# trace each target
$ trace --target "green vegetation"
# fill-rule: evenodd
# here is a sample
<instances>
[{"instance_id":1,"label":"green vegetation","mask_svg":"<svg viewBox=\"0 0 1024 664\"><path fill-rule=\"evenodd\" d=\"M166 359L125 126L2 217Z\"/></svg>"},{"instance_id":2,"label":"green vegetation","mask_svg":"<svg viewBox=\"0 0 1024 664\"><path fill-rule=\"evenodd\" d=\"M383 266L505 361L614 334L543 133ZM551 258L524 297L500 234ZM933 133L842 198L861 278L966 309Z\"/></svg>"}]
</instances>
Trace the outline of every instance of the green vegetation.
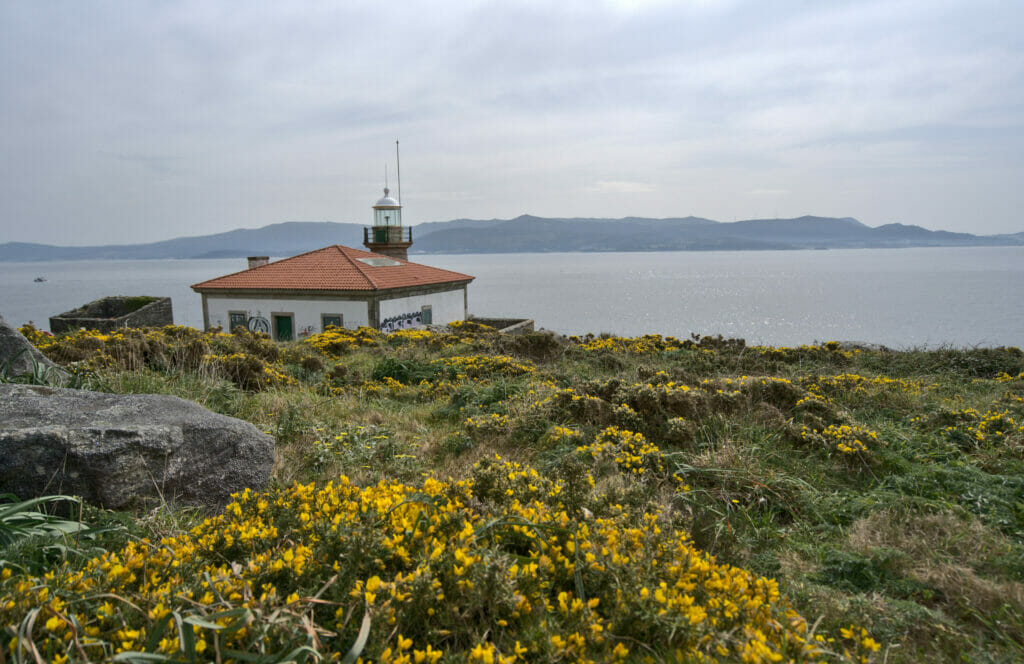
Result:
<instances>
[{"instance_id":1,"label":"green vegetation","mask_svg":"<svg viewBox=\"0 0 1024 664\"><path fill-rule=\"evenodd\" d=\"M842 347L834 342L796 348L747 347L742 341L710 337L560 338L544 332L506 338L483 326L461 323L448 334L331 330L302 342L280 345L241 330L232 335L179 328L78 333L55 339L22 329L45 354L99 390L175 394L253 423L277 437L279 458L270 488L237 496L222 514L204 517L168 505L135 517L92 510L86 521L125 524L94 539L103 551L24 565L25 546L0 548L0 644L15 661L345 661L352 662L775 661L998 662L1024 659L1024 353L1013 348L892 352Z\"/></svg>"},{"instance_id":2,"label":"green vegetation","mask_svg":"<svg viewBox=\"0 0 1024 664\"><path fill-rule=\"evenodd\" d=\"M159 298L152 296L130 296L124 298L122 306L123 315L136 311L149 304L158 300Z\"/></svg>"}]
</instances>

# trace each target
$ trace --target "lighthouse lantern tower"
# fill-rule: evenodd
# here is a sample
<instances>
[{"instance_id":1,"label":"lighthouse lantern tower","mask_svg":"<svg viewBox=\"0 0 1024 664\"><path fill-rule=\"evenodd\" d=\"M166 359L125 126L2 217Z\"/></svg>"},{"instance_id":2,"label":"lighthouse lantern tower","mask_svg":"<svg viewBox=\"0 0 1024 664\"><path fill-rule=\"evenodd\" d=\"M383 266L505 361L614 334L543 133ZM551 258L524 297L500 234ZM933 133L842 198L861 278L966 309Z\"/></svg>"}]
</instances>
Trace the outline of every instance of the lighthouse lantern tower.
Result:
<instances>
[{"instance_id":1,"label":"lighthouse lantern tower","mask_svg":"<svg viewBox=\"0 0 1024 664\"><path fill-rule=\"evenodd\" d=\"M364 244L370 251L403 260L407 260L407 250L412 244L412 236L411 229L404 228L402 224L401 187L399 148L399 143L396 139L396 164L398 168L398 200L391 198L387 182L387 170L385 166L385 178L384 197L377 201L373 208L373 226L369 228L364 228Z\"/></svg>"},{"instance_id":2,"label":"lighthouse lantern tower","mask_svg":"<svg viewBox=\"0 0 1024 664\"><path fill-rule=\"evenodd\" d=\"M364 245L372 252L407 261L407 250L412 244L412 237L411 228L405 228L402 224L402 207L399 202L389 196L389 189L384 187L384 197L377 201L373 208L373 226L368 228L364 227Z\"/></svg>"}]
</instances>

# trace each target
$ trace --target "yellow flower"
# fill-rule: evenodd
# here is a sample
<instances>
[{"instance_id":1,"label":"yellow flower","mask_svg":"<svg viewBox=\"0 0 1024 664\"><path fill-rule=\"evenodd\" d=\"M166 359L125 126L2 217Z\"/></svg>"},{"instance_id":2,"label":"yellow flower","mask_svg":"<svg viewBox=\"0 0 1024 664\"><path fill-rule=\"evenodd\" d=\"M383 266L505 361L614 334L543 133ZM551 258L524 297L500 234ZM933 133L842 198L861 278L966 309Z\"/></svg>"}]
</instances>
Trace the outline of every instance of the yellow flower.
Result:
<instances>
[{"instance_id":1,"label":"yellow flower","mask_svg":"<svg viewBox=\"0 0 1024 664\"><path fill-rule=\"evenodd\" d=\"M413 650L413 661L417 664L434 664L443 656L443 651L439 650L434 650L429 644L425 650Z\"/></svg>"},{"instance_id":2,"label":"yellow flower","mask_svg":"<svg viewBox=\"0 0 1024 664\"><path fill-rule=\"evenodd\" d=\"M494 656L493 645L489 643L484 644L479 644L472 649L470 655L470 661L477 661L483 664L494 664Z\"/></svg>"}]
</instances>

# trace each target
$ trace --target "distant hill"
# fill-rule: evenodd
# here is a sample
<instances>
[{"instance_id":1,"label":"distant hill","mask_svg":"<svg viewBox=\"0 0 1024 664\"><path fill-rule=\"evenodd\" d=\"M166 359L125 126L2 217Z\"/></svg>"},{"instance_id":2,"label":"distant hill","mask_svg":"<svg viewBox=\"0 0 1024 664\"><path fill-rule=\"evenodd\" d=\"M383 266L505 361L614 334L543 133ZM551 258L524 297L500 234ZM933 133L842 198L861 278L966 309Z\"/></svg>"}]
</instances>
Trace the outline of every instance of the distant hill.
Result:
<instances>
[{"instance_id":1,"label":"distant hill","mask_svg":"<svg viewBox=\"0 0 1024 664\"><path fill-rule=\"evenodd\" d=\"M285 222L254 229L241 229L210 235L178 238L147 244L68 247L23 243L0 243L0 261L70 260L81 259L156 259L179 258L219 258L255 255L287 256L334 244L357 244L362 242L362 225L331 222Z\"/></svg>"},{"instance_id":2,"label":"distant hill","mask_svg":"<svg viewBox=\"0 0 1024 664\"><path fill-rule=\"evenodd\" d=\"M425 253L464 253L576 251L743 250L772 249L880 248L939 246L991 246L1024 244L1024 235L980 236L942 231L931 231L918 226L890 224L874 228L865 225L855 219L806 216L794 219L758 219L724 223L696 217L668 219L631 218L617 219L545 218L524 215L514 219L485 221L461 220L429 225L429 232L418 235L411 251Z\"/></svg>"},{"instance_id":3,"label":"distant hill","mask_svg":"<svg viewBox=\"0 0 1024 664\"><path fill-rule=\"evenodd\" d=\"M546 218L524 215L510 220L459 220L425 223L412 227L414 243L410 253L468 253L743 250L924 247L933 246L1001 246L1024 245L1024 233L983 236L930 230L921 227L894 223L872 228L854 219L807 216L793 219L757 219L724 223L697 217L658 219L631 217L618 219L582 218ZM243 229L203 236L177 238L148 244L69 247L15 242L0 244L0 261L113 259L222 258L255 255L290 256L333 244L361 247L363 224L327 222L285 222L254 229Z\"/></svg>"},{"instance_id":4,"label":"distant hill","mask_svg":"<svg viewBox=\"0 0 1024 664\"><path fill-rule=\"evenodd\" d=\"M1024 243L1024 232L1020 232L1013 234L1006 234L991 236L993 237L1014 240Z\"/></svg>"}]
</instances>

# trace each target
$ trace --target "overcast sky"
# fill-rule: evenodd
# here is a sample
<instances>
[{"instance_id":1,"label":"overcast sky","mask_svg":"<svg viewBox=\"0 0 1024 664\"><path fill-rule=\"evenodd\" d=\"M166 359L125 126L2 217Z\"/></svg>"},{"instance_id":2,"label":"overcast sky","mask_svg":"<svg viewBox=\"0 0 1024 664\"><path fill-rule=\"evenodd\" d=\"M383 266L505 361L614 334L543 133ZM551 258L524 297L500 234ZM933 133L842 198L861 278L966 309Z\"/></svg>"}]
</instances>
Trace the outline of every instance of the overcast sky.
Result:
<instances>
[{"instance_id":1,"label":"overcast sky","mask_svg":"<svg viewBox=\"0 0 1024 664\"><path fill-rule=\"evenodd\" d=\"M147 242L299 219L368 223L388 165L394 194L394 140L401 140L402 194L406 224L457 218L699 216L722 221L803 215L852 216L871 226L894 222L982 234L1024 231L1024 3L1014 0L734 1L382 2L186 1L0 1L0 241L28 241L67 245Z\"/></svg>"}]
</instances>

